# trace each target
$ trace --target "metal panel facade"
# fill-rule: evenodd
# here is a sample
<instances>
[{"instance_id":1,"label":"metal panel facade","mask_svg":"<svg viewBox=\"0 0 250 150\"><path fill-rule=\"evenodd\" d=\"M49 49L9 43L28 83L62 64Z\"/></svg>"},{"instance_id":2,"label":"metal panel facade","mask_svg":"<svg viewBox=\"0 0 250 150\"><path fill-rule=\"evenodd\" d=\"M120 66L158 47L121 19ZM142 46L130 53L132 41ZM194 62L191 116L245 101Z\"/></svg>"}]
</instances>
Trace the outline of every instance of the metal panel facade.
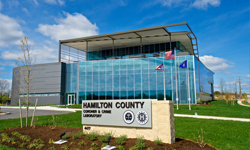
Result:
<instances>
[{"instance_id":1,"label":"metal panel facade","mask_svg":"<svg viewBox=\"0 0 250 150\"><path fill-rule=\"evenodd\" d=\"M63 67L65 67L66 66L62 63L50 63L46 64L43 64L33 65L31 70L30 85L30 92L32 96L32 100L33 99L37 98L35 97L39 98L38 104L64 104L62 103L61 102L61 97L63 97L64 91L62 91L61 85L63 80L65 80L65 73ZM22 89L26 89L27 85L24 81L22 76L18 68L14 68L13 71L13 75L12 92L13 90L12 95L16 96L12 96L11 103L15 105L18 101L18 95L25 95L26 91ZM46 96L49 94L54 94L58 96ZM25 72L24 67L22 67L22 71ZM30 102L34 104L33 100Z\"/></svg>"}]
</instances>

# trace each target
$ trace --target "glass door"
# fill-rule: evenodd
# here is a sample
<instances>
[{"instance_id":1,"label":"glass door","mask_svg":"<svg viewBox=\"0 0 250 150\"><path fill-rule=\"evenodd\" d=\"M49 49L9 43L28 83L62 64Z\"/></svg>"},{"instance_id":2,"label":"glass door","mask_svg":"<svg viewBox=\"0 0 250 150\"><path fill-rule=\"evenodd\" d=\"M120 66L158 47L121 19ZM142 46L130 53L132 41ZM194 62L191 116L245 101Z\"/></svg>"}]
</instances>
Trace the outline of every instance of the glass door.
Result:
<instances>
[{"instance_id":1,"label":"glass door","mask_svg":"<svg viewBox=\"0 0 250 150\"><path fill-rule=\"evenodd\" d=\"M73 94L68 94L68 105L76 104L75 103L75 95Z\"/></svg>"}]
</instances>

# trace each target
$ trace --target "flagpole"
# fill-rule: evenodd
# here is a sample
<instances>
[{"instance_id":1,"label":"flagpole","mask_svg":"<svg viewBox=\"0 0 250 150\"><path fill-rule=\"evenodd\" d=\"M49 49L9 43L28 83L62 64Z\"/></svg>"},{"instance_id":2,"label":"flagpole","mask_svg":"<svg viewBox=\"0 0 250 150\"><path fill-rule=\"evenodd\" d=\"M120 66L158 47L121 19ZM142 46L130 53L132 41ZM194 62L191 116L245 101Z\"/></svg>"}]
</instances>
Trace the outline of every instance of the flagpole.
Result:
<instances>
[{"instance_id":1,"label":"flagpole","mask_svg":"<svg viewBox=\"0 0 250 150\"><path fill-rule=\"evenodd\" d=\"M188 79L188 96L189 106L189 110L191 110L191 106L190 103L191 99L190 96L190 92L189 79L189 72L188 63L188 59L187 61L187 65Z\"/></svg>"},{"instance_id":2,"label":"flagpole","mask_svg":"<svg viewBox=\"0 0 250 150\"><path fill-rule=\"evenodd\" d=\"M175 53L174 51L175 55L175 69L176 83L176 97L177 107L177 111L179 109L178 106L178 96L177 85L177 81L178 77L177 79L177 73L176 60L176 46L174 49Z\"/></svg>"},{"instance_id":3,"label":"flagpole","mask_svg":"<svg viewBox=\"0 0 250 150\"><path fill-rule=\"evenodd\" d=\"M166 101L165 87L165 68L164 59L166 58L163 58L163 75L164 81L163 79L164 83L164 101Z\"/></svg>"}]
</instances>

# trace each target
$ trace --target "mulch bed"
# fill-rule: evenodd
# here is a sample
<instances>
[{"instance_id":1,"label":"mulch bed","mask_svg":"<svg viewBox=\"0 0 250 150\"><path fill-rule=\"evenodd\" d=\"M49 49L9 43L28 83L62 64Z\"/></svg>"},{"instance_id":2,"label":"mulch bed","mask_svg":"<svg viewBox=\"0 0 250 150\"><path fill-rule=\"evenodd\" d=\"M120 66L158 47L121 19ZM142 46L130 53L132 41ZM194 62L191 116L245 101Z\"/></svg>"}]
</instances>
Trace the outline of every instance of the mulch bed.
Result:
<instances>
[{"instance_id":1,"label":"mulch bed","mask_svg":"<svg viewBox=\"0 0 250 150\"><path fill-rule=\"evenodd\" d=\"M73 150L76 148L87 150L91 149L92 148L101 149L101 145L104 144L98 141L100 140L96 139L94 141L90 141L86 139L86 136L83 136L78 139L73 140L72 135L71 133L70 137L67 143L61 145L53 144L49 144L49 139L54 139L52 140L57 141L60 139L59 135L65 131L73 133L75 133L83 130L80 128L57 127L56 128L52 130L50 127L46 126L38 126L36 127L25 127L21 128L19 127L7 129L2 131L1 133L7 133L9 137L13 138L20 143L19 145L15 144L12 144L5 141L0 144L5 145L11 147L20 148L20 145L23 141L17 137L10 134L14 131L18 132L23 135L27 135L31 138L31 142L32 141L39 138L43 141L44 141L45 146L40 149L47 150L51 147L54 146L56 150L62 149L61 147L66 144L69 150ZM216 150L216 149L207 145L204 145L206 146L202 148L196 143L191 141L178 138L176 138L176 142L173 144L168 144L164 143L160 146L155 145L154 141L144 140L146 148L145 146L144 150L145 150L150 147L151 147L155 150L166 150L164 149L170 150L174 149L179 150ZM132 138L128 138L123 146L126 150L128 150L133 146L135 146L136 139ZM110 145L115 146L117 145L114 138L112 138L110 142ZM77 144L82 141L86 142L86 146L81 146ZM98 147L92 146L93 147L89 146L94 142L98 143ZM28 149L28 144L32 143L30 142L24 147L22 148L27 149ZM70 145L71 141L75 143L75 145ZM31 150L35 150L37 148L31 148ZM1 141L2 141L2 137L0 136L1 137Z\"/></svg>"}]
</instances>

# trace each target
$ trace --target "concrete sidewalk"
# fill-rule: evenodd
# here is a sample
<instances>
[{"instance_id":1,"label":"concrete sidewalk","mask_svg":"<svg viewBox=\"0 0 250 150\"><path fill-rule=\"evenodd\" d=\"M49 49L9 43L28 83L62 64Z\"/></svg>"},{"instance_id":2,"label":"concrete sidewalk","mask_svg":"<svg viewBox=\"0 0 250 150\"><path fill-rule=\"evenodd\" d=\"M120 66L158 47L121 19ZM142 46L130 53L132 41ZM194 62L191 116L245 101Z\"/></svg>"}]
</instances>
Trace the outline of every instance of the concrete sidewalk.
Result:
<instances>
[{"instance_id":1,"label":"concrete sidewalk","mask_svg":"<svg viewBox=\"0 0 250 150\"><path fill-rule=\"evenodd\" d=\"M45 110L60 111L67 111L76 112L76 110L81 111L81 109L66 108L53 107L49 106L40 106L36 107L36 111L37 110ZM15 109L19 109L19 107L13 107L5 106L1 106L1 108ZM35 107L29 107L29 109L35 109L35 108ZM21 107L22 109L26 109L26 107Z\"/></svg>"},{"instance_id":2,"label":"concrete sidewalk","mask_svg":"<svg viewBox=\"0 0 250 150\"><path fill-rule=\"evenodd\" d=\"M246 122L250 122L250 119L244 118L237 118L223 117L209 116L194 115L179 114L174 114L175 117L189 117L194 118L207 119L211 119L224 120L239 121Z\"/></svg>"},{"instance_id":3,"label":"concrete sidewalk","mask_svg":"<svg viewBox=\"0 0 250 150\"><path fill-rule=\"evenodd\" d=\"M246 105L242 104L242 103L239 99L237 103L242 106L250 107L250 105Z\"/></svg>"},{"instance_id":4,"label":"concrete sidewalk","mask_svg":"<svg viewBox=\"0 0 250 150\"><path fill-rule=\"evenodd\" d=\"M250 122L250 119L244 118L236 118L224 117L210 116L194 115L178 114L174 114L175 117L188 117L192 118L209 119L226 120L236 121L249 122ZM60 111L68 111L66 112L70 111L73 112L77 111L81 111L81 109L66 108L62 108L47 106L40 106L35 109L39 110L43 110ZM3 108L14 108L16 109L20 107L16 107L0 106ZM29 107L30 109L34 109L36 107ZM24 109L27 107L22 107L22 109Z\"/></svg>"}]
</instances>

